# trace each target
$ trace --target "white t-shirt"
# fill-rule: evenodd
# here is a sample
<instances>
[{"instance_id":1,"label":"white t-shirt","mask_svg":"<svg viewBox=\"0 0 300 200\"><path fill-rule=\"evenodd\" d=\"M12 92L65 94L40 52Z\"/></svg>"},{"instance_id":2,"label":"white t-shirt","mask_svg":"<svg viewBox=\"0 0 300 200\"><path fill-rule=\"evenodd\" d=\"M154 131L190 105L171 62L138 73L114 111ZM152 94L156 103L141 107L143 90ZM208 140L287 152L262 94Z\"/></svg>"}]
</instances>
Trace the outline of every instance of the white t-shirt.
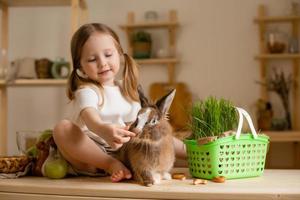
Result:
<instances>
[{"instance_id":1,"label":"white t-shirt","mask_svg":"<svg viewBox=\"0 0 300 200\"><path fill-rule=\"evenodd\" d=\"M136 120L137 114L141 107L139 102L128 102L122 95L119 86L104 86L103 95L101 95L100 90L95 87L85 87L76 91L74 100L72 100L71 105L71 113L68 118L85 132L88 132L88 129L84 122L80 116L80 112L84 109L90 107L95 108L99 115L103 123L118 125L122 127L126 127L125 122L131 122ZM100 104L104 101L103 105Z\"/></svg>"}]
</instances>

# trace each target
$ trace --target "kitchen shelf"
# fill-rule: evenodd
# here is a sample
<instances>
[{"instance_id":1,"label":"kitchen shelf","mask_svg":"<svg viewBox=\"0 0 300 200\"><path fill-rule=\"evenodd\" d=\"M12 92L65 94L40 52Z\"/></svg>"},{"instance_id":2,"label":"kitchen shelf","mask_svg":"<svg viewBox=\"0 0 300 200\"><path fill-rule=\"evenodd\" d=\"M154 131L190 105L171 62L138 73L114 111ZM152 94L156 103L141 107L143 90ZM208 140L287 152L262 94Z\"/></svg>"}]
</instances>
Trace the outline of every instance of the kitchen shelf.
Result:
<instances>
[{"instance_id":1,"label":"kitchen shelf","mask_svg":"<svg viewBox=\"0 0 300 200\"><path fill-rule=\"evenodd\" d=\"M128 54L132 56L133 54L133 44L131 40L132 35L135 30L144 29L167 29L168 31L168 50L171 55L176 55L176 30L179 25L178 21L177 20L177 12L174 10L170 10L169 13L169 17L168 21L145 22L135 22L135 16L133 12L129 12L127 16L127 23L122 25L120 25L120 28L124 30L126 32L128 48ZM153 64L166 65L168 68L168 82L172 84L175 83L175 66L179 61L178 59L174 57L175 58L159 58L139 59L135 59L137 63L142 65Z\"/></svg>"},{"instance_id":2,"label":"kitchen shelf","mask_svg":"<svg viewBox=\"0 0 300 200\"><path fill-rule=\"evenodd\" d=\"M259 54L254 57L257 59L260 65L260 82L265 83L267 80L267 67L269 67L269 61L276 62L282 60L287 60L292 61L287 65L291 65L292 69L292 73L294 82L291 92L292 111L291 115L292 121L292 131L261 131L270 137L270 142L275 143L285 142L289 142L293 143L294 153L294 163L293 168L300 168L300 137L299 114L299 69L300 55L299 53L291 54L290 53L272 54L268 53L267 47L266 36L267 26L271 23L285 23L291 25L291 35L295 38L299 39L299 30L300 16L266 16L266 10L264 5L260 5L258 8L258 16L254 20L255 23L257 23L259 32L259 46L260 50ZM260 91L260 98L269 101L269 95L266 87L261 84ZM271 162L267 161L267 166L273 168L277 166L271 166ZM268 155L268 160L272 160L270 151Z\"/></svg>"},{"instance_id":3,"label":"kitchen shelf","mask_svg":"<svg viewBox=\"0 0 300 200\"><path fill-rule=\"evenodd\" d=\"M259 23L261 22L266 23L274 23L285 22L298 21L300 20L300 16L292 15L290 16L281 16L265 17L258 17L254 19L254 22Z\"/></svg>"},{"instance_id":4,"label":"kitchen shelf","mask_svg":"<svg viewBox=\"0 0 300 200\"><path fill-rule=\"evenodd\" d=\"M171 28L179 26L180 25L176 22L155 22L151 23L139 23L133 24L121 25L120 27L123 29L131 29L148 28L169 28L169 27Z\"/></svg>"},{"instance_id":5,"label":"kitchen shelf","mask_svg":"<svg viewBox=\"0 0 300 200\"><path fill-rule=\"evenodd\" d=\"M262 132L270 137L270 142L275 143L291 143L292 146L293 144L293 158L294 162L292 166L291 166L287 168L295 169L295 168L299 169L300 167L300 131L264 131ZM267 166L271 168L282 168L282 166L271 166L269 161L268 163L267 161ZM272 153L269 152L268 157L269 160L272 160ZM277 159L275 156L273 159ZM268 150L271 151L271 149Z\"/></svg>"},{"instance_id":6,"label":"kitchen shelf","mask_svg":"<svg viewBox=\"0 0 300 200\"><path fill-rule=\"evenodd\" d=\"M299 75L300 55L299 53L291 54L290 53L272 54L268 53L266 46L266 35L267 25L270 23L274 23L283 22L292 26L291 35L299 40L299 30L300 16L276 16L274 17L270 16L266 16L266 10L264 5L260 5L258 8L258 17L253 20L258 24L259 30L259 44L260 50L259 54L254 57L259 61L260 67L260 82L266 83L267 79L267 73L268 61L273 60L289 60L291 61L293 80L295 80L293 85L292 92L292 104L293 109L292 116L292 125L294 130L300 130L299 119L299 90L298 86L299 82ZM261 85L260 92L260 97L268 102L269 99L269 95L266 87Z\"/></svg>"},{"instance_id":7,"label":"kitchen shelf","mask_svg":"<svg viewBox=\"0 0 300 200\"><path fill-rule=\"evenodd\" d=\"M56 6L65 6L70 8L71 12L70 24L71 30L71 35L75 32L81 24L87 21L87 16L88 14L86 2L85 0L0 0L1 18L1 29L0 40L2 57L0 61L0 67L9 66L8 54L9 52L8 44L9 38L9 19L10 17L9 12L11 7L38 7L45 6L43 7ZM0 155L7 155L7 141L8 135L7 124L7 117L8 113L7 106L8 101L7 92L7 87L14 86L55 86L66 85L67 81L66 80L50 79L19 79L12 83L13 84L8 83L4 80L0 80L0 133Z\"/></svg>"},{"instance_id":8,"label":"kitchen shelf","mask_svg":"<svg viewBox=\"0 0 300 200\"><path fill-rule=\"evenodd\" d=\"M300 142L300 131L262 131L262 132L270 137L270 141L273 142Z\"/></svg>"},{"instance_id":9,"label":"kitchen shelf","mask_svg":"<svg viewBox=\"0 0 300 200\"><path fill-rule=\"evenodd\" d=\"M28 7L41 6L66 6L71 5L71 1L69 0L1 0L1 2L9 6L10 7L23 7L30 6Z\"/></svg>"},{"instance_id":10,"label":"kitchen shelf","mask_svg":"<svg viewBox=\"0 0 300 200\"><path fill-rule=\"evenodd\" d=\"M255 59L300 59L300 54L293 54L284 53L280 54L260 54L256 56L255 55Z\"/></svg>"},{"instance_id":11,"label":"kitchen shelf","mask_svg":"<svg viewBox=\"0 0 300 200\"><path fill-rule=\"evenodd\" d=\"M149 59L135 59L135 61L139 64L166 64L171 63L175 64L179 62L180 61L176 58L153 58Z\"/></svg>"},{"instance_id":12,"label":"kitchen shelf","mask_svg":"<svg viewBox=\"0 0 300 200\"><path fill-rule=\"evenodd\" d=\"M150 22L145 19L145 21L139 21L135 19L135 13L130 11L127 15L127 20L125 24L121 24L119 27L125 32L127 41L128 54L132 56L134 48L137 48L132 39L133 34L139 31L152 31L151 34L155 34L155 31L161 31L159 36L160 40L156 37L152 37L152 42L153 46L159 47L166 51L168 56L160 57L152 57L145 59L135 59L138 65L144 67L151 66L157 66L164 67L168 74L167 75L168 80L165 82L158 82L152 83L149 87L149 95L150 99L155 100L169 92L171 87L176 89L176 96L169 111L169 119L174 131L185 130L187 126L189 117L186 110L191 104L192 96L186 84L182 82L177 82L175 74L176 68L180 60L177 56L177 51L176 47L177 43L177 32L180 25L178 21L177 12L176 10L169 10L167 18L163 19L159 18ZM165 41L165 47L162 47L161 44L156 45L156 43L161 41ZM136 49L144 49L142 45ZM151 53L155 55L157 53ZM158 71L158 68L154 69Z\"/></svg>"},{"instance_id":13,"label":"kitchen shelf","mask_svg":"<svg viewBox=\"0 0 300 200\"><path fill-rule=\"evenodd\" d=\"M32 85L37 86L43 86L47 85L49 86L54 85L52 86L59 85L66 85L67 81L67 79L18 79L11 83L6 83L4 80L0 80L0 85L11 86L28 86Z\"/></svg>"}]
</instances>

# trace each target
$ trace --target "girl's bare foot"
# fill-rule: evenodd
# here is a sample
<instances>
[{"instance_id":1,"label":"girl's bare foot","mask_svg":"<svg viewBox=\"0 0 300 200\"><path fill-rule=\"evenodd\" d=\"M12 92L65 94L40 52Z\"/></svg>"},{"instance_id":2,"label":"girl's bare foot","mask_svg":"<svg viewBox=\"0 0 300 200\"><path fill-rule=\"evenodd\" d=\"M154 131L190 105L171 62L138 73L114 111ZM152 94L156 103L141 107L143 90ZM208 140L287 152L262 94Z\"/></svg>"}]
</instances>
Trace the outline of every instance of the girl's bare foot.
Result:
<instances>
[{"instance_id":1,"label":"girl's bare foot","mask_svg":"<svg viewBox=\"0 0 300 200\"><path fill-rule=\"evenodd\" d=\"M132 176L131 172L119 161L118 160L114 160L111 164L108 171L111 175L111 178L112 182L118 182L124 179L130 179Z\"/></svg>"}]
</instances>

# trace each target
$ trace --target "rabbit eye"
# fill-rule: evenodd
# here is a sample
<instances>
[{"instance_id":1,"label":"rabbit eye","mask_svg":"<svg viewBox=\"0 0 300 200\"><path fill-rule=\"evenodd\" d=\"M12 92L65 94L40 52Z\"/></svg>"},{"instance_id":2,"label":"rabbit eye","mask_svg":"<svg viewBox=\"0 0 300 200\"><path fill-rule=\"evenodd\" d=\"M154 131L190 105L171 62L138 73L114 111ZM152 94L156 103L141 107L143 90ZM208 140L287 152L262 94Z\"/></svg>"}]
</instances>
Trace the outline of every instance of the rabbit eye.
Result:
<instances>
[{"instance_id":1,"label":"rabbit eye","mask_svg":"<svg viewBox=\"0 0 300 200\"><path fill-rule=\"evenodd\" d=\"M158 123L158 119L156 118L152 118L148 124L152 126L156 125Z\"/></svg>"}]
</instances>

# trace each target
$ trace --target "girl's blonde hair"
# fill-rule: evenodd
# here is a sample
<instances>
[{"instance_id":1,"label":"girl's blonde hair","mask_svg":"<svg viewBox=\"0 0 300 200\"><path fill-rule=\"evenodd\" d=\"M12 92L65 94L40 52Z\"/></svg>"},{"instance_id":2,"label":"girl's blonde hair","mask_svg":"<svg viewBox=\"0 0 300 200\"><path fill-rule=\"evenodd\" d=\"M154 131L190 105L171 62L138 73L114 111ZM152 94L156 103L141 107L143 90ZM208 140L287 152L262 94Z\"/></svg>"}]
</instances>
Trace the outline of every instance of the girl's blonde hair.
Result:
<instances>
[{"instance_id":1,"label":"girl's blonde hair","mask_svg":"<svg viewBox=\"0 0 300 200\"><path fill-rule=\"evenodd\" d=\"M121 46L120 41L116 33L112 29L107 26L103 24L97 23L90 23L82 26L75 32L72 38L71 43L71 53L72 59L73 69L68 80L68 84L67 95L70 100L73 100L75 91L84 85L95 84L99 89L103 90L103 86L99 83L92 80L83 78L79 76L75 71L80 68L80 63L82 50L85 43L88 39L93 33L98 32L111 35L114 40L115 45L117 50L119 54L124 56L123 83L119 85L121 92L125 98L129 101L139 101L139 98L137 90L138 84L138 68L136 63L131 56L127 55L123 50Z\"/></svg>"}]
</instances>

